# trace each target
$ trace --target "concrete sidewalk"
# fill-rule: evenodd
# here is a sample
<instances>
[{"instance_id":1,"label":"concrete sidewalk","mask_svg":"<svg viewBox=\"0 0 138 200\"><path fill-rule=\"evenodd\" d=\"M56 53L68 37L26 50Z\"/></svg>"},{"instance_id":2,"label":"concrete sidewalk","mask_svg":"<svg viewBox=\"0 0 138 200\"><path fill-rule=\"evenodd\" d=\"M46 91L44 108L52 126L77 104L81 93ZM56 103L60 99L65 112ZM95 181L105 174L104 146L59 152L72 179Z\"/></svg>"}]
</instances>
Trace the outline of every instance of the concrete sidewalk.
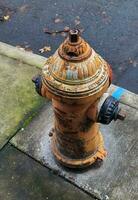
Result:
<instances>
[{"instance_id":1,"label":"concrete sidewalk","mask_svg":"<svg viewBox=\"0 0 138 200\"><path fill-rule=\"evenodd\" d=\"M28 127L18 133L10 142L16 147L38 161L43 165L54 171L59 175L77 186L95 198L101 200L105 200L109 199L114 200L136 200L138 197L137 188L138 190L138 163L137 154L138 150L137 145L138 137L137 133L138 129L138 110L128 106L122 104L121 107L126 111L127 117L124 122L116 121L118 122L112 122L109 126L101 125L101 131L104 137L105 141L105 146L108 152L108 155L103 164L100 168L91 167L85 171L74 171L64 168L60 165L54 160L53 155L51 151L51 137L49 137L49 133L53 126L53 120L54 118L51 105L50 103L47 103L40 113L33 120Z\"/></svg>"},{"instance_id":2,"label":"concrete sidewalk","mask_svg":"<svg viewBox=\"0 0 138 200\"><path fill-rule=\"evenodd\" d=\"M24 154L16 149L12 145L7 145L0 153L0 200L94 200L90 196L80 190L71 184L65 181L52 172Z\"/></svg>"}]
</instances>

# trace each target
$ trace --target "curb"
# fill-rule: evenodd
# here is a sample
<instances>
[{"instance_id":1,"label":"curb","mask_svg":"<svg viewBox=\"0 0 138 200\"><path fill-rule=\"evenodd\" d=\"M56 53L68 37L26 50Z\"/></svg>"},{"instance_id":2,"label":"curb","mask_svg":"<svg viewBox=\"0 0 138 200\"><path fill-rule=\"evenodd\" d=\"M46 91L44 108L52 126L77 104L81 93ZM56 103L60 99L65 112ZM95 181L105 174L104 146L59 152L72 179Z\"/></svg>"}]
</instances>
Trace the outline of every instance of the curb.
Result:
<instances>
[{"instance_id":1,"label":"curb","mask_svg":"<svg viewBox=\"0 0 138 200\"><path fill-rule=\"evenodd\" d=\"M119 100L122 104L129 106L132 108L133 108L138 110L138 95L125 89L121 88L120 87L113 84L112 83L108 90L109 93L111 94L115 93L118 89L123 89L124 91L120 97Z\"/></svg>"},{"instance_id":2,"label":"curb","mask_svg":"<svg viewBox=\"0 0 138 200\"><path fill-rule=\"evenodd\" d=\"M43 68L42 67L45 63L46 62L46 58L36 54L31 53L33 52L28 52L23 49L24 50L22 50L17 47L12 46L8 44L1 42L0 43L0 54L4 55L5 56L10 57L10 58L19 60L26 64L28 64L32 66L35 66L39 68Z\"/></svg>"}]
</instances>

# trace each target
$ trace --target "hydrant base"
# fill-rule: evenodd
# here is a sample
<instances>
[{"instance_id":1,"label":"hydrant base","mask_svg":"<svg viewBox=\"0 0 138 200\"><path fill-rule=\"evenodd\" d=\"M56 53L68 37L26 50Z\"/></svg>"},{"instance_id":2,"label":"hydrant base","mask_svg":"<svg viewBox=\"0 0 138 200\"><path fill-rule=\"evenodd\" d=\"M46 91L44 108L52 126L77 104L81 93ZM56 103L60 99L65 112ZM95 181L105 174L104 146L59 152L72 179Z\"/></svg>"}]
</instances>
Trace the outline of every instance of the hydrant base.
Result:
<instances>
[{"instance_id":1,"label":"hydrant base","mask_svg":"<svg viewBox=\"0 0 138 200\"><path fill-rule=\"evenodd\" d=\"M71 159L71 158L64 155L58 150L57 145L54 139L54 136L52 139L52 150L55 157L58 162L67 167L72 168L81 168L79 169L87 167L91 165L95 162L96 162L97 159L101 159L102 160L106 157L107 153L107 152L104 147L104 142L102 134L99 132L100 137L100 141L99 146L96 152L90 156L82 159Z\"/></svg>"}]
</instances>

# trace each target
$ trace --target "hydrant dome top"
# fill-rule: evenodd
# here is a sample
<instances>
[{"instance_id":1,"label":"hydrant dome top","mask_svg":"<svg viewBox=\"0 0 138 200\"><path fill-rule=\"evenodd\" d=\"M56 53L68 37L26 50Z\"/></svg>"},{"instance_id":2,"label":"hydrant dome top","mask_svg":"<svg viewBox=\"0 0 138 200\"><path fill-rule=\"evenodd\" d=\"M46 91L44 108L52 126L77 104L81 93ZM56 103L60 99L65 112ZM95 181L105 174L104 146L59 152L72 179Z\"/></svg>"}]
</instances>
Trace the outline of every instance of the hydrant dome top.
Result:
<instances>
[{"instance_id":1,"label":"hydrant dome top","mask_svg":"<svg viewBox=\"0 0 138 200\"><path fill-rule=\"evenodd\" d=\"M61 44L58 50L59 56L67 61L72 62L80 62L86 60L89 56L90 58L90 56L92 52L92 50L88 43L82 39L79 35L79 31L77 30L73 31L72 29L69 33L69 37Z\"/></svg>"},{"instance_id":2,"label":"hydrant dome top","mask_svg":"<svg viewBox=\"0 0 138 200\"><path fill-rule=\"evenodd\" d=\"M75 31L70 31L69 36L60 46L53 56L50 57L47 61L42 71L43 76L43 80L47 86L48 85L52 90L52 88L66 92L75 93L73 92L89 93L91 94L99 88L99 89L105 84L108 79L109 74L108 63L91 48L90 45L79 36L79 32L77 30Z\"/></svg>"}]
</instances>

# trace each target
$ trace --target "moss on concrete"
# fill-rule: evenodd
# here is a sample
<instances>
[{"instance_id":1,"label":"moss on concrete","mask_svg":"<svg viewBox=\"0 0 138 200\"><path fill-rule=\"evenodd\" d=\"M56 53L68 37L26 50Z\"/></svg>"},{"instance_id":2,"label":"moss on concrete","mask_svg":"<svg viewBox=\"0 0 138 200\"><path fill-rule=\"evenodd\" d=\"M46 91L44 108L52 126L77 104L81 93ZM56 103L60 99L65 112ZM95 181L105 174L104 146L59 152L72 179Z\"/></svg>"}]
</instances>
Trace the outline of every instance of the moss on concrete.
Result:
<instances>
[{"instance_id":1,"label":"moss on concrete","mask_svg":"<svg viewBox=\"0 0 138 200\"><path fill-rule=\"evenodd\" d=\"M22 127L23 125L25 126L31 119L31 117L33 113L37 114L37 110L43 105L44 101L35 91L34 88L31 78L36 74L40 72L38 68L25 64L17 60L16 60L0 55L0 148L2 148L7 141L12 137L12 135L16 133L18 129Z\"/></svg>"}]
</instances>

